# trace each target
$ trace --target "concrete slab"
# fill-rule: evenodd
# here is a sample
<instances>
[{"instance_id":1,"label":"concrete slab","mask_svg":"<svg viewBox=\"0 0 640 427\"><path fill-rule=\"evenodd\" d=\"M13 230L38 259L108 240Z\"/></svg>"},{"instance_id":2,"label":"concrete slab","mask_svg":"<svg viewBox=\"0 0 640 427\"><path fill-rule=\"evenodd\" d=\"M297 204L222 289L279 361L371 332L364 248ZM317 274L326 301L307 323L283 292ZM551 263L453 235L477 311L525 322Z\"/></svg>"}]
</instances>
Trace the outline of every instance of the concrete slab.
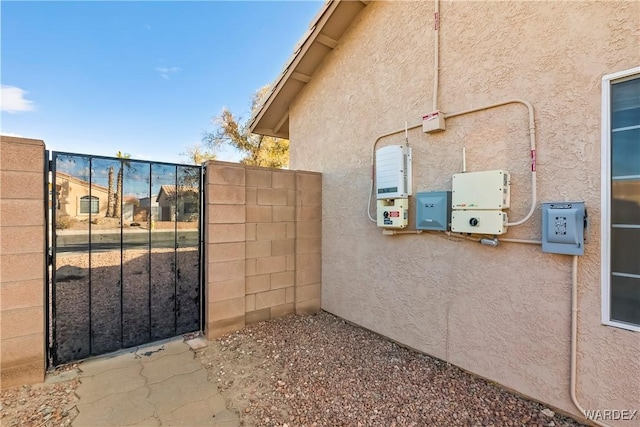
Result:
<instances>
[{"instance_id":1,"label":"concrete slab","mask_svg":"<svg viewBox=\"0 0 640 427\"><path fill-rule=\"evenodd\" d=\"M108 393L103 397L92 402L84 403L82 397L76 406L80 414L73 420L73 426L77 427L84 426L122 426L132 424L139 423L153 416L156 408L147 399L149 391L144 385L136 389L127 392L113 393Z\"/></svg>"},{"instance_id":2,"label":"concrete slab","mask_svg":"<svg viewBox=\"0 0 640 427\"><path fill-rule=\"evenodd\" d=\"M108 370L126 367L136 365L138 361L134 352L128 351L130 352L113 354L83 361L79 363L80 376L83 377L91 376L99 374Z\"/></svg>"},{"instance_id":3,"label":"concrete slab","mask_svg":"<svg viewBox=\"0 0 640 427\"><path fill-rule=\"evenodd\" d=\"M204 400L218 393L217 387L207 381L207 377L203 378L199 370L189 374L182 374L171 377L161 382L147 385L151 393L147 399L158 408L157 413L160 414L171 412L193 400L193 396L191 392L195 392L200 400Z\"/></svg>"},{"instance_id":4,"label":"concrete slab","mask_svg":"<svg viewBox=\"0 0 640 427\"><path fill-rule=\"evenodd\" d=\"M191 402L178 408L172 412L163 416L160 416L160 420L163 426L167 425L176 426L213 426L235 427L240 425L239 415L226 409L216 414L212 414L205 399L199 401Z\"/></svg>"},{"instance_id":5,"label":"concrete slab","mask_svg":"<svg viewBox=\"0 0 640 427\"><path fill-rule=\"evenodd\" d=\"M130 391L146 385L146 379L141 375L142 367L140 364L135 364L126 367L106 370L94 376L80 376L81 383L77 388L76 393L83 403L89 403L94 402L108 395L122 393Z\"/></svg>"},{"instance_id":6,"label":"concrete slab","mask_svg":"<svg viewBox=\"0 0 640 427\"><path fill-rule=\"evenodd\" d=\"M239 413L228 410L225 397L220 393L216 385L208 381L207 373L183 339L176 339L86 361L80 365L80 384L76 392L79 398L77 406L79 414L72 423L73 427L92 426L205 426L236 427L240 425Z\"/></svg>"},{"instance_id":7,"label":"concrete slab","mask_svg":"<svg viewBox=\"0 0 640 427\"><path fill-rule=\"evenodd\" d=\"M141 375L146 378L148 384L160 382L177 375L192 373L202 369L201 363L193 358L193 353L190 351L185 353L168 355L152 360L142 360L143 369Z\"/></svg>"},{"instance_id":8,"label":"concrete slab","mask_svg":"<svg viewBox=\"0 0 640 427\"><path fill-rule=\"evenodd\" d=\"M207 345L207 340L203 337L196 337L198 338L191 339L186 341L187 345L194 351L199 350L206 347Z\"/></svg>"},{"instance_id":9,"label":"concrete slab","mask_svg":"<svg viewBox=\"0 0 640 427\"><path fill-rule=\"evenodd\" d=\"M151 360L168 355L178 354L182 353L189 352L189 347L184 345L184 340L180 337L167 340L158 343L154 343L138 347L138 348L135 352L136 357Z\"/></svg>"},{"instance_id":10,"label":"concrete slab","mask_svg":"<svg viewBox=\"0 0 640 427\"><path fill-rule=\"evenodd\" d=\"M207 400L207 404L214 414L218 415L226 410L226 400L224 396L220 393L216 393L216 394L212 396Z\"/></svg>"},{"instance_id":11,"label":"concrete slab","mask_svg":"<svg viewBox=\"0 0 640 427\"><path fill-rule=\"evenodd\" d=\"M144 420L140 423L136 424L132 424L131 426L136 427L154 427L161 426L160 421L154 416Z\"/></svg>"},{"instance_id":12,"label":"concrete slab","mask_svg":"<svg viewBox=\"0 0 640 427\"><path fill-rule=\"evenodd\" d=\"M236 413L229 410L225 410L215 415L213 426L222 427L233 427L238 426L240 421L239 418L239 414Z\"/></svg>"},{"instance_id":13,"label":"concrete slab","mask_svg":"<svg viewBox=\"0 0 640 427\"><path fill-rule=\"evenodd\" d=\"M79 369L71 369L71 370L58 373L59 374L48 374L45 379L44 384L53 384L67 381L75 379L79 377L80 373Z\"/></svg>"}]
</instances>

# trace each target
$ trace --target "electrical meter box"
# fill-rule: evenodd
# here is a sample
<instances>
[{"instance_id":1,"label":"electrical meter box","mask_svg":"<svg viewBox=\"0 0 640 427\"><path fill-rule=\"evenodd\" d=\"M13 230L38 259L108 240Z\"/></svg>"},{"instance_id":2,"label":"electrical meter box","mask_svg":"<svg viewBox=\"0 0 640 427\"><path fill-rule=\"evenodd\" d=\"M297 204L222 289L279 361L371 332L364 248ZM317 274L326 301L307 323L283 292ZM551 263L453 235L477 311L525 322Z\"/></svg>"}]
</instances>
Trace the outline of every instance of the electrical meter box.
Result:
<instances>
[{"instance_id":1,"label":"electrical meter box","mask_svg":"<svg viewBox=\"0 0 640 427\"><path fill-rule=\"evenodd\" d=\"M378 200L377 205L377 226L390 229L400 229L405 228L408 224L408 212L409 204L407 198L402 199L399 198L395 199Z\"/></svg>"},{"instance_id":2,"label":"electrical meter box","mask_svg":"<svg viewBox=\"0 0 640 427\"><path fill-rule=\"evenodd\" d=\"M587 226L587 214L584 202L553 202L551 203L542 203L542 252L572 255L584 255L584 231Z\"/></svg>"},{"instance_id":3,"label":"electrical meter box","mask_svg":"<svg viewBox=\"0 0 640 427\"><path fill-rule=\"evenodd\" d=\"M506 233L508 220L506 213L502 211L496 210L477 211L469 210L464 211L460 210L454 210L451 215L451 231L455 232L466 233L500 235Z\"/></svg>"},{"instance_id":4,"label":"electrical meter box","mask_svg":"<svg viewBox=\"0 0 640 427\"><path fill-rule=\"evenodd\" d=\"M412 169L411 148L405 145L394 145L381 148L376 151L376 195L378 200L387 199L406 198L412 194Z\"/></svg>"},{"instance_id":5,"label":"electrical meter box","mask_svg":"<svg viewBox=\"0 0 640 427\"><path fill-rule=\"evenodd\" d=\"M416 194L416 229L424 230L447 231L450 229L451 215L451 191L439 191L437 192L420 192Z\"/></svg>"},{"instance_id":6,"label":"electrical meter box","mask_svg":"<svg viewBox=\"0 0 640 427\"><path fill-rule=\"evenodd\" d=\"M510 176L508 172L501 170L496 170L492 171L472 172L454 174L452 180L452 208L464 210L497 210L508 209L510 205Z\"/></svg>"}]
</instances>

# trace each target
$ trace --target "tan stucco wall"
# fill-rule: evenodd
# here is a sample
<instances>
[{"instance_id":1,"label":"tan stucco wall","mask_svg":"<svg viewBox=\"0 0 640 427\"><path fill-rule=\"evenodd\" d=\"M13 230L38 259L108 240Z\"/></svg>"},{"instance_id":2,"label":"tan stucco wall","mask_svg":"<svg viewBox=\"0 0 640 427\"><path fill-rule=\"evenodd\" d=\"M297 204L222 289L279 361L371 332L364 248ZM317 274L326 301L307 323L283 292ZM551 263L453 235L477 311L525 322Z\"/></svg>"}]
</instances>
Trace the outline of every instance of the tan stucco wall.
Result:
<instances>
[{"instance_id":1,"label":"tan stucco wall","mask_svg":"<svg viewBox=\"0 0 640 427\"><path fill-rule=\"evenodd\" d=\"M319 171L323 174L322 307L344 318L561 409L577 414L569 395L571 257L541 253L540 247L505 243L495 248L433 234L386 236L365 216L370 179L370 151L376 136L420 122L422 115L432 111L433 58L433 2L370 2L293 103L290 110L291 168ZM640 2L441 2L439 109L449 113L520 97L532 103L536 112L539 201L586 201L591 222L585 256L580 259L579 274L578 398L586 409L640 409L640 334L601 325L600 248L600 142L601 76L640 64ZM413 149L414 191L451 190L451 175L462 170L462 147L466 147L468 171L503 169L511 171L512 193L511 222L521 219L529 209L531 184L527 110L518 104L447 120L447 132L431 135L411 130L409 139ZM505 237L539 239L541 222L539 204L532 219L522 226L511 228ZM381 145L402 143L403 135L382 140Z\"/></svg>"},{"instance_id":2,"label":"tan stucco wall","mask_svg":"<svg viewBox=\"0 0 640 427\"><path fill-rule=\"evenodd\" d=\"M24 384L41 382L44 378L45 364L44 276L45 256L44 170L45 152L44 141L2 136L0 140L0 388L4 389Z\"/></svg>"},{"instance_id":3,"label":"tan stucco wall","mask_svg":"<svg viewBox=\"0 0 640 427\"><path fill-rule=\"evenodd\" d=\"M59 205L58 216L71 216L78 220L89 219L89 213L80 213L81 198L85 196L97 197L99 201L99 212L93 216L105 216L108 202L108 189L94 184L90 190L89 182L61 173L57 173L56 182L56 186L60 194L58 195Z\"/></svg>"}]
</instances>

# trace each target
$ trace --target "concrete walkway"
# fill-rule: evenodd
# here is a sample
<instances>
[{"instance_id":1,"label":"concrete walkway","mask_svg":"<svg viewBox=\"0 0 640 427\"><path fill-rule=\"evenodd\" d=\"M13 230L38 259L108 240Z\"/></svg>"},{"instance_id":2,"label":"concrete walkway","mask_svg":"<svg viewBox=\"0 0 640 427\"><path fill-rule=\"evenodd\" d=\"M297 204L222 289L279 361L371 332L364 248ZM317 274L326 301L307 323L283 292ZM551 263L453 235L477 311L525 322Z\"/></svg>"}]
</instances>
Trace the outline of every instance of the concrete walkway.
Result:
<instances>
[{"instance_id":1,"label":"concrete walkway","mask_svg":"<svg viewBox=\"0 0 640 427\"><path fill-rule=\"evenodd\" d=\"M226 400L219 392L216 385L207 381L207 373L190 348L180 337L163 343L145 346L126 352L121 352L116 355L89 360L80 364L80 384L76 392L79 398L77 406L79 414L72 423L72 427L123 426L204 426L235 427L240 425L238 413L226 409Z\"/></svg>"}]
</instances>

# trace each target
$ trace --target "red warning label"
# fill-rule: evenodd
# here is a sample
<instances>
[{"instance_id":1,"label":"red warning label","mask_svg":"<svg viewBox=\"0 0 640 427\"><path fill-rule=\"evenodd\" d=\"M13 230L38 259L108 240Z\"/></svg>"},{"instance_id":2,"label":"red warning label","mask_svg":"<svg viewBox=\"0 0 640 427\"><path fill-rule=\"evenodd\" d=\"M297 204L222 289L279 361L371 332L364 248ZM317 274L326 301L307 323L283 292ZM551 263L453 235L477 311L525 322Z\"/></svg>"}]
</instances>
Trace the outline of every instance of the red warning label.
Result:
<instances>
[{"instance_id":1,"label":"red warning label","mask_svg":"<svg viewBox=\"0 0 640 427\"><path fill-rule=\"evenodd\" d=\"M398 211L391 211L390 213L389 211L389 216L392 217L398 217L400 216L400 212Z\"/></svg>"}]
</instances>

